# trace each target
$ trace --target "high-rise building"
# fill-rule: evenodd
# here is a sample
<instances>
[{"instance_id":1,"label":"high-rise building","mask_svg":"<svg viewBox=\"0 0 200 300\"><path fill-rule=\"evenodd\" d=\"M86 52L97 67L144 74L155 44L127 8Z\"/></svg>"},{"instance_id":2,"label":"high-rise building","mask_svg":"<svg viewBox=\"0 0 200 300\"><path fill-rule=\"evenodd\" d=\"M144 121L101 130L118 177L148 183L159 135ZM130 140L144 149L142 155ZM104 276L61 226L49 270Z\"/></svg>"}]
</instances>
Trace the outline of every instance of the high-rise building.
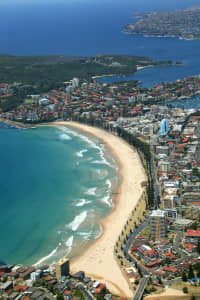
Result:
<instances>
[{"instance_id":1,"label":"high-rise building","mask_svg":"<svg viewBox=\"0 0 200 300\"><path fill-rule=\"evenodd\" d=\"M73 90L77 89L79 86L79 79L77 78L73 78L72 81L72 86Z\"/></svg>"},{"instance_id":2,"label":"high-rise building","mask_svg":"<svg viewBox=\"0 0 200 300\"><path fill-rule=\"evenodd\" d=\"M160 240L164 239L167 235L167 221L166 212L160 209L152 211L152 212L150 216L151 237L155 240Z\"/></svg>"},{"instance_id":3,"label":"high-rise building","mask_svg":"<svg viewBox=\"0 0 200 300\"><path fill-rule=\"evenodd\" d=\"M168 119L162 119L160 123L160 135L163 136L167 135L169 131Z\"/></svg>"},{"instance_id":4,"label":"high-rise building","mask_svg":"<svg viewBox=\"0 0 200 300\"><path fill-rule=\"evenodd\" d=\"M70 85L66 87L66 92L67 94L71 94L73 90L73 87Z\"/></svg>"},{"instance_id":5,"label":"high-rise building","mask_svg":"<svg viewBox=\"0 0 200 300\"><path fill-rule=\"evenodd\" d=\"M62 278L60 277L65 276L69 275L70 269L70 262L68 258L63 258L61 259L55 264L56 276L57 279Z\"/></svg>"}]
</instances>

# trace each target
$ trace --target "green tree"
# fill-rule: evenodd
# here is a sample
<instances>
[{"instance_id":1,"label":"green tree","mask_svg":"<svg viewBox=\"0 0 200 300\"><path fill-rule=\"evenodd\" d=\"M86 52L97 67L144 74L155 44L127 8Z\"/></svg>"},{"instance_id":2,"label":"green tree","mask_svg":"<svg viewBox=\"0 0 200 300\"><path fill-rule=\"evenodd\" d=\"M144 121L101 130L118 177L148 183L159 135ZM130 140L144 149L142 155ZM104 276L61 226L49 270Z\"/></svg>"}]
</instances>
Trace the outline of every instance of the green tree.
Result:
<instances>
[{"instance_id":1,"label":"green tree","mask_svg":"<svg viewBox=\"0 0 200 300\"><path fill-rule=\"evenodd\" d=\"M159 284L163 284L161 277L160 278L159 276L158 281Z\"/></svg>"},{"instance_id":2,"label":"green tree","mask_svg":"<svg viewBox=\"0 0 200 300\"><path fill-rule=\"evenodd\" d=\"M195 221L190 227L191 229L196 230L198 225Z\"/></svg>"},{"instance_id":3,"label":"green tree","mask_svg":"<svg viewBox=\"0 0 200 300\"><path fill-rule=\"evenodd\" d=\"M138 272L141 278L143 277L143 275L140 268L138 268Z\"/></svg>"},{"instance_id":4,"label":"green tree","mask_svg":"<svg viewBox=\"0 0 200 300\"><path fill-rule=\"evenodd\" d=\"M188 288L187 287L183 287L183 291L184 293L188 293Z\"/></svg>"},{"instance_id":5,"label":"green tree","mask_svg":"<svg viewBox=\"0 0 200 300\"><path fill-rule=\"evenodd\" d=\"M187 280L187 276L185 272L183 272L182 277L182 281L186 282Z\"/></svg>"},{"instance_id":6,"label":"green tree","mask_svg":"<svg viewBox=\"0 0 200 300\"><path fill-rule=\"evenodd\" d=\"M192 265L189 265L188 278L189 279L190 279L194 278L194 274Z\"/></svg>"},{"instance_id":7,"label":"green tree","mask_svg":"<svg viewBox=\"0 0 200 300\"><path fill-rule=\"evenodd\" d=\"M56 299L59 300L64 300L64 296L62 295L57 295Z\"/></svg>"},{"instance_id":8,"label":"green tree","mask_svg":"<svg viewBox=\"0 0 200 300\"><path fill-rule=\"evenodd\" d=\"M197 250L198 254L200 254L200 239L198 239Z\"/></svg>"}]
</instances>

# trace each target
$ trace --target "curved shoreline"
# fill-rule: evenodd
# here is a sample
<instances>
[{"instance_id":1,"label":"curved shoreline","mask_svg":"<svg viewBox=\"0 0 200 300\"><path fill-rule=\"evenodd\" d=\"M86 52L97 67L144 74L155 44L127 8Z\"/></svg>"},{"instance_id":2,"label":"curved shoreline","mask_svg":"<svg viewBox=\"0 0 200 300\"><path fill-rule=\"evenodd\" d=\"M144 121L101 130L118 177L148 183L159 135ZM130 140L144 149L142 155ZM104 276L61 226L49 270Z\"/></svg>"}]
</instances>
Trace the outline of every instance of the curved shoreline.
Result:
<instances>
[{"instance_id":1,"label":"curved shoreline","mask_svg":"<svg viewBox=\"0 0 200 300\"><path fill-rule=\"evenodd\" d=\"M80 256L72 260L71 265L72 272L83 270L87 275L100 280L105 283L111 292L127 299L131 298L133 296L133 292L130 288L114 256L114 246L131 212L136 205L143 191L141 186L141 182L144 181L146 176L139 157L137 153L133 148L120 138L109 133L101 129L78 123L61 121L48 124L51 125L57 125L73 127L90 134L101 140L106 146L116 160L119 167L120 183L114 202L115 206L111 212L101 223L103 227L103 233L99 238L92 242L88 249Z\"/></svg>"}]
</instances>

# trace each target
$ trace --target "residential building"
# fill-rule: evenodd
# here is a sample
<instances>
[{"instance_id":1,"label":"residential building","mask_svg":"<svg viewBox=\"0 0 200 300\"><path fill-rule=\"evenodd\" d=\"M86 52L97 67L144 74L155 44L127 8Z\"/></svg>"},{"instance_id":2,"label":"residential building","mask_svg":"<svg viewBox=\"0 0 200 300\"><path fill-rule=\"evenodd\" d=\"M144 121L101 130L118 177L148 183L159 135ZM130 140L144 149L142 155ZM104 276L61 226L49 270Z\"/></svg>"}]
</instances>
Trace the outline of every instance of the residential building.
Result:
<instances>
[{"instance_id":1,"label":"residential building","mask_svg":"<svg viewBox=\"0 0 200 300\"><path fill-rule=\"evenodd\" d=\"M162 119L160 123L160 135L163 136L167 135L169 131L168 119Z\"/></svg>"},{"instance_id":2,"label":"residential building","mask_svg":"<svg viewBox=\"0 0 200 300\"><path fill-rule=\"evenodd\" d=\"M73 90L77 89L79 86L79 79L77 78L73 78L72 81L72 86Z\"/></svg>"},{"instance_id":3,"label":"residential building","mask_svg":"<svg viewBox=\"0 0 200 300\"><path fill-rule=\"evenodd\" d=\"M200 219L200 209L199 207L191 206L187 206L189 207L185 207L184 211L185 215L185 218L193 220L195 220L199 221Z\"/></svg>"},{"instance_id":4,"label":"residential building","mask_svg":"<svg viewBox=\"0 0 200 300\"><path fill-rule=\"evenodd\" d=\"M158 209L158 210L153 210L150 216L150 220L151 234L152 238L156 240L160 240L164 239L167 235L167 221L166 212Z\"/></svg>"},{"instance_id":5,"label":"residential building","mask_svg":"<svg viewBox=\"0 0 200 300\"><path fill-rule=\"evenodd\" d=\"M70 262L68 258L63 258L61 259L55 264L56 276L57 279L62 278L60 277L65 276L69 275L70 266Z\"/></svg>"}]
</instances>

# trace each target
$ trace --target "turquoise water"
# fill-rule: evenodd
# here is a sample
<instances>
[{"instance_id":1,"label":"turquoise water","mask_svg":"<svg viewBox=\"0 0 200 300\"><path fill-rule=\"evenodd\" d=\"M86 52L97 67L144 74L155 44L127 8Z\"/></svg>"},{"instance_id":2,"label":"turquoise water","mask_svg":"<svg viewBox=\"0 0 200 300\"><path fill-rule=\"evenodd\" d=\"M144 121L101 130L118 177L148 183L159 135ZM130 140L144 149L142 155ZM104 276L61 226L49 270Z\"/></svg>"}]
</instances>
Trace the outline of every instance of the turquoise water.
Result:
<instances>
[{"instance_id":1,"label":"turquoise water","mask_svg":"<svg viewBox=\"0 0 200 300\"><path fill-rule=\"evenodd\" d=\"M42 127L35 129L22 130L9 128L9 126L1 124L0 129L0 146L1 168L0 176L1 188L0 202L1 206L0 215L0 235L1 239L0 260L9 263L33 264L41 260L45 263L50 263L55 261L63 255L73 256L81 253L91 240L95 239L101 232L100 220L106 216L112 209L112 191L118 183L117 168L113 159L106 151L102 142L90 136L89 138L76 130L63 127ZM50 257L44 261L44 257Z\"/></svg>"}]
</instances>

